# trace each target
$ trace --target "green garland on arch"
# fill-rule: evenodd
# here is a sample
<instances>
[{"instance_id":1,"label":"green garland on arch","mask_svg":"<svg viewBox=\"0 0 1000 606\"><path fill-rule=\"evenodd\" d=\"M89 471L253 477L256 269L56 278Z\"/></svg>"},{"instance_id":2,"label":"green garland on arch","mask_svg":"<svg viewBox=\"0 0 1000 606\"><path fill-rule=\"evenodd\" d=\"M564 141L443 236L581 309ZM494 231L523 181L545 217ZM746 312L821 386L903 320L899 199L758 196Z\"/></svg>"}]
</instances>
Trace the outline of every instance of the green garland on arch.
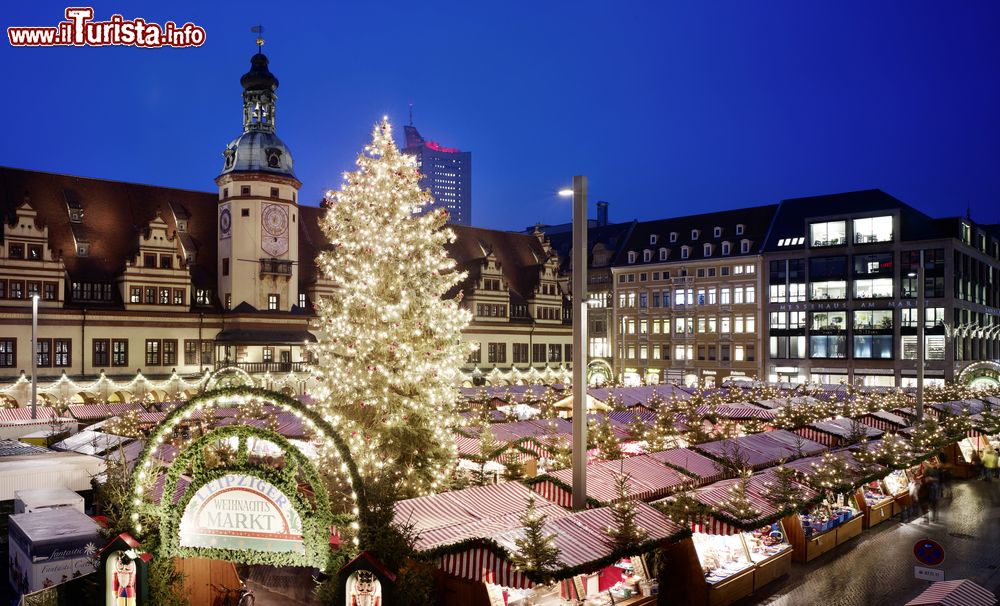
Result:
<instances>
[{"instance_id":1,"label":"green garland on arch","mask_svg":"<svg viewBox=\"0 0 1000 606\"><path fill-rule=\"evenodd\" d=\"M326 569L334 560L329 548L328 533L333 520L325 486L311 462L286 439L277 433L247 425L231 425L215 429L185 447L169 467L160 503L148 502L148 490L138 493L138 488L152 486L159 472L158 466L146 466L165 436L185 418L205 404L213 404L233 398L259 399L299 415L307 425L323 432L325 438L340 455L351 483L359 511L365 511L368 505L363 482L347 445L336 429L319 414L289 396L260 388L242 386L224 388L202 393L169 412L147 440L135 464L130 481L134 501L129 501L127 514L134 533L141 537L137 527L140 521L157 523L164 542L177 542L176 532L183 510L193 494L207 482L230 473L240 473L260 477L280 488L292 500L297 499L296 509L303 518L306 555L313 559L307 564ZM243 447L247 438L252 436L271 441L285 452L287 461L293 463L285 473L302 473L311 485L321 507L317 509L288 485L286 477L273 468L247 464ZM299 559L294 565L303 565L301 554L288 554L176 547L175 553L181 554L181 550L197 550L197 555L254 563L290 565L289 557ZM236 463L204 472L204 446L227 436L238 436L241 446ZM194 470L195 481L186 489L177 507L173 506L172 499L180 473L189 463ZM314 517L314 527L323 526L323 532L306 533L306 521Z\"/></svg>"},{"instance_id":2,"label":"green garland on arch","mask_svg":"<svg viewBox=\"0 0 1000 606\"><path fill-rule=\"evenodd\" d=\"M255 564L310 566L326 569L330 562L329 529L333 522L328 494L322 480L312 464L295 446L282 436L268 430L246 425L230 425L216 428L190 443L168 468L160 504L157 508L159 515L162 540L160 553L167 555L206 557ZM207 483L229 474L243 474L259 478L272 484L288 497L303 523L303 538L306 553L257 552L198 547L184 547L179 545L179 530L180 520L188 504L198 490ZM249 437L270 441L285 453L286 467L280 470L264 465L249 464L246 460L246 442ZM229 437L238 437L240 446L237 463L220 466L210 470L205 469L205 447ZM180 475L190 466L195 480L186 489L176 506L163 506L163 498L173 498ZM300 471L315 494L315 503L310 503L298 490L297 475Z\"/></svg>"}]
</instances>

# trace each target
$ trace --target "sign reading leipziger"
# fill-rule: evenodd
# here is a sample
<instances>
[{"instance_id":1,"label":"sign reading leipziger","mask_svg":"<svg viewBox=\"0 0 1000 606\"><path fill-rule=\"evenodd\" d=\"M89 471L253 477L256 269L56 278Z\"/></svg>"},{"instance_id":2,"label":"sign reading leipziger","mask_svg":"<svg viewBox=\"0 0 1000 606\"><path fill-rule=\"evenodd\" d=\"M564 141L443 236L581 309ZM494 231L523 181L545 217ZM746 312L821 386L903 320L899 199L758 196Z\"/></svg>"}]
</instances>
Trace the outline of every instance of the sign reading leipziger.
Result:
<instances>
[{"instance_id":1,"label":"sign reading leipziger","mask_svg":"<svg viewBox=\"0 0 1000 606\"><path fill-rule=\"evenodd\" d=\"M205 547L229 549L305 553L302 531L301 518L283 492L265 480L245 474L229 474L207 483L198 490L186 506L180 525L180 546L185 547Z\"/></svg>"}]
</instances>

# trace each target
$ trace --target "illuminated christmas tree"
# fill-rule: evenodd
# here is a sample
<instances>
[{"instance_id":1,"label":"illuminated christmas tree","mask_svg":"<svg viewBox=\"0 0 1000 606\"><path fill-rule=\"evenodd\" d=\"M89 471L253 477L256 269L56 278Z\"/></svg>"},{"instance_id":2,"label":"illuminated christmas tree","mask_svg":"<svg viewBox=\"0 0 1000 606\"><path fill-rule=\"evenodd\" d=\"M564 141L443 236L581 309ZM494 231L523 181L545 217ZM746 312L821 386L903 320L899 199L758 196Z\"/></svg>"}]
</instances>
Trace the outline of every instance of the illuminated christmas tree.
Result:
<instances>
[{"instance_id":1,"label":"illuminated christmas tree","mask_svg":"<svg viewBox=\"0 0 1000 606\"><path fill-rule=\"evenodd\" d=\"M392 139L391 125L386 118L373 129L372 141L357 158L358 170L346 174L340 191L328 193L328 207L320 224L331 246L316 259L324 277L334 282L335 294L317 300L318 343L310 349L321 387L315 393L316 406L343 430L363 477L379 476L381 467L392 471L399 485L398 499L444 488L457 455L450 428L458 423L453 407L457 399L456 374L470 352L460 335L471 314L460 306L459 298L444 298L463 278L444 248L456 236L444 226L448 216L444 209L416 215L432 198L417 185L420 177L414 158L400 153Z\"/></svg>"}]
</instances>

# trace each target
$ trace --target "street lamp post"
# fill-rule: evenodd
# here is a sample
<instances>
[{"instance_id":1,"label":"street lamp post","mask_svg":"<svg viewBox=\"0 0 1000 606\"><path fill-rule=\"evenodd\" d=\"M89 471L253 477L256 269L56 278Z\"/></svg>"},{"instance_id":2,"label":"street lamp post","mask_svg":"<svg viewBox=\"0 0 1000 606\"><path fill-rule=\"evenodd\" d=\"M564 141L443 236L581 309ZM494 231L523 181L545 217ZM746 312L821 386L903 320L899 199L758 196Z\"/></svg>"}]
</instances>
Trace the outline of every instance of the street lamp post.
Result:
<instances>
[{"instance_id":1,"label":"street lamp post","mask_svg":"<svg viewBox=\"0 0 1000 606\"><path fill-rule=\"evenodd\" d=\"M36 294L32 296L32 327L31 340L32 342L31 355L31 417L34 421L37 417L37 329L39 296Z\"/></svg>"},{"instance_id":2,"label":"street lamp post","mask_svg":"<svg viewBox=\"0 0 1000 606\"><path fill-rule=\"evenodd\" d=\"M912 277L916 276L918 281L917 298L917 369L917 391L916 416L918 421L922 420L924 411L924 388L925 342L925 263L924 252L922 248L919 253L919 265L917 273L911 272L907 276Z\"/></svg>"},{"instance_id":3,"label":"street lamp post","mask_svg":"<svg viewBox=\"0 0 1000 606\"><path fill-rule=\"evenodd\" d=\"M587 235L588 231L587 210L587 176L574 176L572 190L562 190L559 195L573 195L572 234L572 287L573 373L572 384L573 394L572 461L573 472L572 493L572 505L575 510L586 509L587 427L587 410L586 406L587 390L586 372L587 362L586 338L587 324L587 276L588 272Z\"/></svg>"}]
</instances>

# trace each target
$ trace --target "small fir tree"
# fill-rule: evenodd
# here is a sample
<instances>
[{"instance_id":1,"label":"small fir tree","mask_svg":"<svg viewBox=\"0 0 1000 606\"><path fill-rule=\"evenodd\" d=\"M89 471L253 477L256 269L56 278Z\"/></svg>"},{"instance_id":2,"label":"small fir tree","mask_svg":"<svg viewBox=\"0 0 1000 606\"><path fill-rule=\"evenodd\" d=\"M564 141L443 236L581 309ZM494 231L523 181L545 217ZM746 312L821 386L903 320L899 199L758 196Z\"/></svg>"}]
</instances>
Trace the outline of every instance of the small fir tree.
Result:
<instances>
[{"instance_id":1,"label":"small fir tree","mask_svg":"<svg viewBox=\"0 0 1000 606\"><path fill-rule=\"evenodd\" d=\"M615 433L609 418L605 416L599 421L591 423L591 427L588 431L588 436L591 447L596 448L600 451L600 457L604 460L617 460L622 458L623 454L618 438Z\"/></svg>"},{"instance_id":2,"label":"small fir tree","mask_svg":"<svg viewBox=\"0 0 1000 606\"><path fill-rule=\"evenodd\" d=\"M750 521L760 516L762 512L754 504L748 495L748 485L753 472L749 469L743 469L739 474L735 481L728 489L728 495L718 506L719 511L738 521Z\"/></svg>"},{"instance_id":3,"label":"small fir tree","mask_svg":"<svg viewBox=\"0 0 1000 606\"><path fill-rule=\"evenodd\" d=\"M614 522L614 525L606 529L608 545L617 553L626 553L647 540L649 533L638 524L638 508L635 500L630 498L629 488L631 476L621 471L615 475L615 490L617 498L610 506Z\"/></svg>"},{"instance_id":4,"label":"small fir tree","mask_svg":"<svg viewBox=\"0 0 1000 606\"><path fill-rule=\"evenodd\" d=\"M795 481L796 475L795 470L784 466L783 463L772 470L774 481L764 481L764 489L761 495L773 506L780 511L787 509L798 510L804 503L804 497L802 487Z\"/></svg>"},{"instance_id":5,"label":"small fir tree","mask_svg":"<svg viewBox=\"0 0 1000 606\"><path fill-rule=\"evenodd\" d=\"M559 560L560 550L554 541L554 535L547 534L544 529L546 516L536 509L534 496L528 498L526 510L520 519L524 533L522 537L515 539L517 551L511 554L512 563L520 570L543 584L548 584L552 579L554 573L560 564Z\"/></svg>"}]
</instances>

